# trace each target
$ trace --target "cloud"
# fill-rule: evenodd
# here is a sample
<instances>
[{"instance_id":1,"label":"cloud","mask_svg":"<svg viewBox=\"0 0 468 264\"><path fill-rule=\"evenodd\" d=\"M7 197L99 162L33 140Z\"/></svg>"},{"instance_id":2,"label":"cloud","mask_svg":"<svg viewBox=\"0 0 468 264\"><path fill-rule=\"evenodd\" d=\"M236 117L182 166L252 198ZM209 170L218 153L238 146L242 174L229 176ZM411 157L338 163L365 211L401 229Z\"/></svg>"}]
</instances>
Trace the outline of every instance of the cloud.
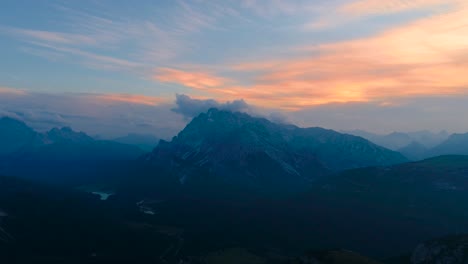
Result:
<instances>
[{"instance_id":1,"label":"cloud","mask_svg":"<svg viewBox=\"0 0 468 264\"><path fill-rule=\"evenodd\" d=\"M129 133L145 133L168 139L177 133L187 122L177 114L171 111L172 105L159 98L137 95L109 94L50 93L40 93L21 90L20 95L14 90L1 88L0 93L0 115L13 117L21 120L36 129L42 131L56 127L69 126L93 135L98 134L108 138L125 135Z\"/></svg>"},{"instance_id":2,"label":"cloud","mask_svg":"<svg viewBox=\"0 0 468 264\"><path fill-rule=\"evenodd\" d=\"M13 88L5 87L0 87L0 95L7 96L22 96L27 94L27 92L23 90Z\"/></svg>"},{"instance_id":3,"label":"cloud","mask_svg":"<svg viewBox=\"0 0 468 264\"><path fill-rule=\"evenodd\" d=\"M412 97L464 95L468 93L468 77L464 72L468 65L468 4L459 4L456 9L430 15L368 37L331 43L308 45L297 49L297 56L281 59L268 59L261 61L245 61L231 66L231 70L237 73L247 73L251 76L249 85L241 84L231 81L232 85L226 85L221 88L213 89L212 93L224 99L235 98L243 98L256 105L279 108L286 110L297 110L320 104L385 101L389 97L403 99ZM394 6L396 12L401 9L413 8L414 4ZM378 12L378 7L368 7L374 9ZM417 3L423 4L422 0Z\"/></svg>"},{"instance_id":4,"label":"cloud","mask_svg":"<svg viewBox=\"0 0 468 264\"><path fill-rule=\"evenodd\" d=\"M1 88L0 93L0 116L8 116L22 120L34 128L43 131L56 127L69 126L92 135L100 135L107 139L131 133L152 134L165 139L169 139L178 133L189 121L193 117L214 107L235 112L245 112L253 116L264 117L276 123L289 123L304 127L319 126L339 130L351 130L358 129L381 133L386 133L394 131L411 131L426 129L437 131L444 129L454 132L462 133L468 131L468 123L459 121L465 119L465 115L468 111L468 95L438 96L425 96L408 98L390 97L385 100L380 100L365 102L332 103L309 106L296 111L284 111L263 108L240 99L231 101L221 101L213 99L195 99L186 95L177 95L175 103L169 103L165 101L156 103L130 99L126 101L121 100L121 96L97 94L36 93L23 90L18 94L14 88Z\"/></svg>"},{"instance_id":5,"label":"cloud","mask_svg":"<svg viewBox=\"0 0 468 264\"><path fill-rule=\"evenodd\" d=\"M271 122L281 124L290 124L292 123L290 117L284 113L280 112L273 112L268 115L267 120L268 118Z\"/></svg>"},{"instance_id":6,"label":"cloud","mask_svg":"<svg viewBox=\"0 0 468 264\"><path fill-rule=\"evenodd\" d=\"M423 130L440 131L445 129L453 133L464 133L468 131L468 123L459 121L464 119L464 113L468 112L468 95L461 96L429 97L416 97L403 100L399 98L391 99L387 102L338 103L319 105L303 109L299 111L285 113L293 123L300 126L318 126L338 130L364 130L377 133L388 133L396 131L407 132ZM393 100L397 100L395 104Z\"/></svg>"},{"instance_id":7,"label":"cloud","mask_svg":"<svg viewBox=\"0 0 468 264\"><path fill-rule=\"evenodd\" d=\"M245 101L241 99L239 100L229 101L221 103L213 99L195 99L183 94L177 94L175 103L176 107L172 109L175 113L182 114L185 118L190 119L202 113L207 111L211 108L215 108L235 112L249 112L252 108Z\"/></svg>"},{"instance_id":8,"label":"cloud","mask_svg":"<svg viewBox=\"0 0 468 264\"><path fill-rule=\"evenodd\" d=\"M124 94L98 94L96 95L89 95L92 97L97 100L100 100L108 102L121 103L137 104L154 106L164 102L166 100L160 97L155 97L142 95Z\"/></svg>"},{"instance_id":9,"label":"cloud","mask_svg":"<svg viewBox=\"0 0 468 264\"><path fill-rule=\"evenodd\" d=\"M215 20L230 13L228 8L218 8L210 14L205 12L200 5L190 5L182 1L178 1L162 10L157 4L147 6L148 9L153 11L151 17L112 16L108 16L114 11L112 7L96 3L86 8L71 8L63 6L54 6L58 11L59 16L53 16L49 18L60 24L61 31L54 31L46 29L26 28L0 25L0 34L14 38L22 42L26 46L18 48L23 52L48 58L47 54L55 53L51 60L59 59L64 61L81 64L94 69L121 71L148 77L155 66L167 64L183 56L192 49L188 39L204 29L215 29Z\"/></svg>"},{"instance_id":10,"label":"cloud","mask_svg":"<svg viewBox=\"0 0 468 264\"><path fill-rule=\"evenodd\" d=\"M385 14L397 13L407 11L420 9L439 9L444 6L457 4L462 2L458 0L413 0L409 1L403 0L391 0L387 1L371 0L359 0L357 1L352 1L343 5L338 8L338 12L344 14L354 16L376 15Z\"/></svg>"},{"instance_id":11,"label":"cloud","mask_svg":"<svg viewBox=\"0 0 468 264\"><path fill-rule=\"evenodd\" d=\"M80 34L67 33L50 31L36 30L8 27L2 26L0 28L0 32L12 35L24 40L29 41L31 40L40 41L47 43L55 43L71 45L79 46L80 45L97 45L98 39L86 35Z\"/></svg>"},{"instance_id":12,"label":"cloud","mask_svg":"<svg viewBox=\"0 0 468 264\"><path fill-rule=\"evenodd\" d=\"M256 106L292 111L333 103L369 103L386 101L390 97L402 98L462 95L468 93L468 78L465 72L468 60L468 4L462 0L393 0L389 1L367 0L341 1L321 0L312 2L304 0L284 1L244 0L219 3L208 1L179 1L162 9L148 7L152 17L117 16L103 5L85 9L61 8L60 31L9 27L2 27L0 31L21 40L26 47L19 47L22 51L55 60L67 60L96 69L127 72L154 82L142 84L155 88L152 94L159 92L166 94L167 83L178 84L178 92L188 93L192 90L196 95L220 101L230 101L242 98ZM363 23L351 26L351 30L358 28L349 40L331 40L327 35L347 35L341 29L319 32L305 32L299 27L312 18L320 25L321 14L326 14L338 28L346 22L355 22L367 17L384 16L385 30L374 33L362 33ZM161 102L159 98L113 94L112 101L153 105ZM399 21L405 12L415 12L406 21L393 28L388 28L388 16ZM258 51L268 53L263 59L255 56ZM278 20L265 26L265 17ZM125 88L131 93L135 86L129 85ZM230 54L242 54L238 57L229 59ZM249 24L240 23L246 16ZM216 43L223 37L228 37L220 44ZM281 16L295 16L283 20ZM284 25L289 31L278 29ZM238 49L246 52L230 52ZM104 94L101 101L110 95Z\"/></svg>"},{"instance_id":13,"label":"cloud","mask_svg":"<svg viewBox=\"0 0 468 264\"><path fill-rule=\"evenodd\" d=\"M463 0L414 0L410 1L402 0L390 0L386 1L372 0L355 0L351 1L343 2L337 5L328 5L326 11L321 13L327 15L321 15L305 24L303 29L307 30L321 30L328 29L349 23L351 23L371 17L386 16L397 16L405 13L421 11L428 12L432 14L456 9L463 4Z\"/></svg>"},{"instance_id":14,"label":"cloud","mask_svg":"<svg viewBox=\"0 0 468 264\"><path fill-rule=\"evenodd\" d=\"M176 83L189 87L203 90L225 86L228 81L227 79L213 75L209 73L205 72L193 72L175 69L167 68L158 68L156 74L152 77L156 80L161 82Z\"/></svg>"}]
</instances>

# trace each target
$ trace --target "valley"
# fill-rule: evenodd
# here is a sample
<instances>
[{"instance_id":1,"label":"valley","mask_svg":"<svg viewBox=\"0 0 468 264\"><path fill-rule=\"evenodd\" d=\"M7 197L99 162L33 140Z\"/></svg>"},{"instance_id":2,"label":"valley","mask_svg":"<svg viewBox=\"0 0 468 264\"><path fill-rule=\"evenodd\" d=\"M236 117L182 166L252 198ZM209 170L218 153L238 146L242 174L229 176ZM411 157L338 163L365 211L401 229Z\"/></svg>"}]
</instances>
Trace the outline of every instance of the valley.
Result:
<instances>
[{"instance_id":1,"label":"valley","mask_svg":"<svg viewBox=\"0 0 468 264\"><path fill-rule=\"evenodd\" d=\"M387 263L402 255L398 263L410 263L410 256L418 244L428 240L453 234L468 233L468 157L456 155L442 156L417 162L407 162L400 154L375 145L363 139L317 128L302 130L296 127L277 125L266 120L224 111L212 110L194 119L172 142L161 141L153 151L136 158L121 161L95 158L88 162L79 157L86 154L80 148L82 142L68 141L67 160L39 154L40 158L18 153L28 153L27 148L22 147L10 157L5 157L0 168L14 177L2 177L0 187L1 223L0 252L4 257L37 263L54 263L80 261L102 263L139 259L144 263L231 263L227 260L245 259L246 263L303 263L307 251L314 250L312 257L324 263L349 263L341 258L361 258L342 251L329 251L336 248L350 250ZM355 263L375 263L363 259ZM18 167L19 163L28 164L28 168ZM53 152L62 155L62 150L57 149ZM61 143L61 137L53 139Z\"/></svg>"}]
</instances>

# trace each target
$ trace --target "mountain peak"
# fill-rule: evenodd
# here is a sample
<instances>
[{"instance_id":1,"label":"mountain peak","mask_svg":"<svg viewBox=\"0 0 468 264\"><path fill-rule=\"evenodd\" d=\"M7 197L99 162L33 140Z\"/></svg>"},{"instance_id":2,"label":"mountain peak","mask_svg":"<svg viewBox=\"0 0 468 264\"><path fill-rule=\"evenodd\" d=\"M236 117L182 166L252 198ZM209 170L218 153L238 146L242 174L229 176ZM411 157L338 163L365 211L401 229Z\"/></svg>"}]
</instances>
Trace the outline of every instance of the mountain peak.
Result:
<instances>
[{"instance_id":1,"label":"mountain peak","mask_svg":"<svg viewBox=\"0 0 468 264\"><path fill-rule=\"evenodd\" d=\"M273 123L264 118L253 117L245 113L222 110L213 108L195 117L171 142L159 145L147 159L157 163L164 167L185 182L208 175L232 182L243 182L244 184L261 186L268 185L281 189L284 184L293 184L307 186L307 183L332 171L365 166L378 165L386 165L405 161L404 157L400 154L375 145L364 139L321 128L302 128Z\"/></svg>"},{"instance_id":2,"label":"mountain peak","mask_svg":"<svg viewBox=\"0 0 468 264\"><path fill-rule=\"evenodd\" d=\"M10 126L25 127L29 127L22 121L11 117L5 116L0 118L0 125L3 126Z\"/></svg>"},{"instance_id":3,"label":"mountain peak","mask_svg":"<svg viewBox=\"0 0 468 264\"><path fill-rule=\"evenodd\" d=\"M63 127L61 128L54 128L47 132L47 138L53 142L59 143L58 142L64 143L68 142L69 143L89 143L95 140L83 132L77 132L73 131L70 127Z\"/></svg>"}]
</instances>

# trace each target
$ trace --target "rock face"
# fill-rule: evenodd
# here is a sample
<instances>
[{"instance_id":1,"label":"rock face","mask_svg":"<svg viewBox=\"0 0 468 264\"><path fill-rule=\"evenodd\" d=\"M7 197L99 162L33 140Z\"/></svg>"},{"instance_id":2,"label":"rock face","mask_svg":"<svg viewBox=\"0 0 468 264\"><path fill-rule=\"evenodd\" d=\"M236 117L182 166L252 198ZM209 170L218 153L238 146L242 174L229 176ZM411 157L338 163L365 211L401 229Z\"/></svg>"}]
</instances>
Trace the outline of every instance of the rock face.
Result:
<instances>
[{"instance_id":1,"label":"rock face","mask_svg":"<svg viewBox=\"0 0 468 264\"><path fill-rule=\"evenodd\" d=\"M217 180L226 181L256 188L267 186L280 189L296 186L305 186L312 181L331 172L360 167L376 165L386 165L407 161L402 155L371 143L363 138L339 133L334 131L321 128L301 128L290 125L282 125L274 123L262 118L255 118L243 113L235 113L213 109L193 119L171 142L162 141L146 159L163 167L177 177L181 183L193 182L207 176L211 177L210 181Z\"/></svg>"},{"instance_id":2,"label":"rock face","mask_svg":"<svg viewBox=\"0 0 468 264\"><path fill-rule=\"evenodd\" d=\"M448 237L441 239L430 241L419 245L412 254L411 261L412 264L468 264L468 235L463 236Z\"/></svg>"}]
</instances>

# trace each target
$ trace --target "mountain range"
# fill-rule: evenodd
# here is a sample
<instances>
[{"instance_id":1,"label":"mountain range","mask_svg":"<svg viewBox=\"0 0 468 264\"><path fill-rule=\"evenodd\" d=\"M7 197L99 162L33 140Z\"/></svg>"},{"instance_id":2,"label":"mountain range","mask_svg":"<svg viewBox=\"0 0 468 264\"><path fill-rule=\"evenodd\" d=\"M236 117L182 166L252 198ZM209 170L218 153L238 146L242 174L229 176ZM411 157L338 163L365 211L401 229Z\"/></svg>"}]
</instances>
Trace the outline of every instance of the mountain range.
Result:
<instances>
[{"instance_id":1,"label":"mountain range","mask_svg":"<svg viewBox=\"0 0 468 264\"><path fill-rule=\"evenodd\" d=\"M143 150L144 151L148 152L154 149L158 143L159 142L159 138L158 138L153 135L148 134L144 134L130 133L128 135L112 139L112 141L113 141L124 144L136 146Z\"/></svg>"},{"instance_id":2,"label":"mountain range","mask_svg":"<svg viewBox=\"0 0 468 264\"><path fill-rule=\"evenodd\" d=\"M283 125L274 123L262 118L255 118L243 113L235 113L214 109L210 109L207 113L203 113L193 119L171 142L161 141L152 153L147 154L144 159L157 165L168 171L183 184L189 184L193 182L214 181L225 181L231 185L245 185L253 188L274 189L280 190L295 189L309 184L319 178L341 170L368 166L387 165L405 162L406 160L401 154L376 145L362 138L339 133L335 131L321 128L301 128L291 125Z\"/></svg>"},{"instance_id":3,"label":"mountain range","mask_svg":"<svg viewBox=\"0 0 468 264\"><path fill-rule=\"evenodd\" d=\"M321 128L301 128L292 125L278 124L242 113L211 109L194 118L172 141L161 140L151 152L145 153L137 147L112 141L96 140L82 132L76 132L69 128L56 128L43 133L36 132L20 121L7 118L0 119L0 174L15 177L0 177L0 257L15 263L130 263L137 260L141 263L184 263L188 264L255 263L319 263L323 264L344 263L435 263L455 255L465 260L465 236L432 240L447 235L468 233L468 155L445 155L411 163L401 154L378 145L360 137ZM464 135L453 135L447 140L450 150L441 147L439 152L463 151ZM414 149L420 148L421 152L430 151L422 144L414 143ZM439 248L448 248L442 254Z\"/></svg>"},{"instance_id":4,"label":"mountain range","mask_svg":"<svg viewBox=\"0 0 468 264\"><path fill-rule=\"evenodd\" d=\"M7 157L41 159L46 160L50 159L57 160L65 160L69 159L82 160L91 160L108 159L112 160L125 159L132 159L136 158L144 152L136 147L111 141L96 140L82 132L74 132L70 127L54 128L44 133L40 133L35 131L22 122L8 117L4 117L0 119L0 145L4 147L0 150L0 155Z\"/></svg>"},{"instance_id":5,"label":"mountain range","mask_svg":"<svg viewBox=\"0 0 468 264\"><path fill-rule=\"evenodd\" d=\"M355 130L353 131L346 131L346 133L363 137L374 143L402 153L407 158L411 160L419 160L444 155L468 155L468 133L462 134L453 134L449 135L445 130L438 133L433 133L429 131L409 132L410 133L395 132L385 135L380 135L360 130Z\"/></svg>"},{"instance_id":6,"label":"mountain range","mask_svg":"<svg viewBox=\"0 0 468 264\"><path fill-rule=\"evenodd\" d=\"M450 135L444 130L438 133L434 133L426 130L413 132L394 132L387 134L377 134L361 130L354 130L350 131L342 131L345 133L351 134L365 138L376 144L380 145L393 150L398 150L411 144L414 143L420 144L426 148L432 148L438 145L447 139Z\"/></svg>"}]
</instances>

